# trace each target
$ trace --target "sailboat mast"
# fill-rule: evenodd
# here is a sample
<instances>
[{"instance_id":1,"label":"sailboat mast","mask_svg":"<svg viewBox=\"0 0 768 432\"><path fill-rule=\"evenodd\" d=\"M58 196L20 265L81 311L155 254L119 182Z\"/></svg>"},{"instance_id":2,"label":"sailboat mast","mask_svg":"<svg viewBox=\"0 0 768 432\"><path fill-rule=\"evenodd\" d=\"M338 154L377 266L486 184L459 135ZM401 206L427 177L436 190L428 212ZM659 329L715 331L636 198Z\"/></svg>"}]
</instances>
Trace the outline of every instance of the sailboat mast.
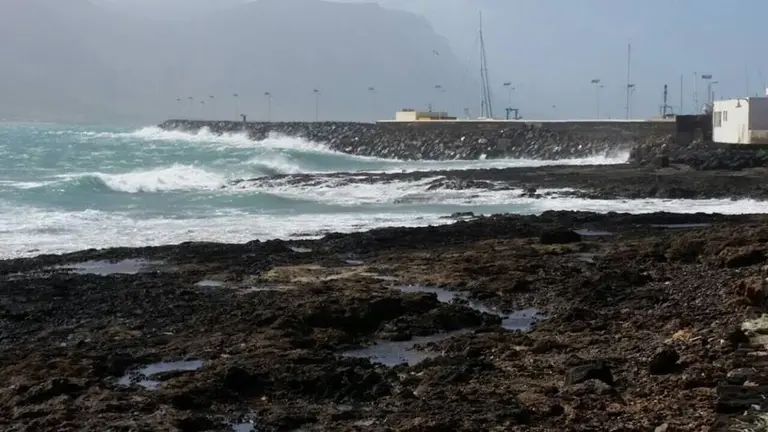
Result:
<instances>
[{"instance_id":1,"label":"sailboat mast","mask_svg":"<svg viewBox=\"0 0 768 432\"><path fill-rule=\"evenodd\" d=\"M488 75L487 59L484 42L482 12L480 12L480 22L479 37L481 53L481 75L482 95L481 112L484 117L493 118L493 110L491 97L491 93Z\"/></svg>"}]
</instances>

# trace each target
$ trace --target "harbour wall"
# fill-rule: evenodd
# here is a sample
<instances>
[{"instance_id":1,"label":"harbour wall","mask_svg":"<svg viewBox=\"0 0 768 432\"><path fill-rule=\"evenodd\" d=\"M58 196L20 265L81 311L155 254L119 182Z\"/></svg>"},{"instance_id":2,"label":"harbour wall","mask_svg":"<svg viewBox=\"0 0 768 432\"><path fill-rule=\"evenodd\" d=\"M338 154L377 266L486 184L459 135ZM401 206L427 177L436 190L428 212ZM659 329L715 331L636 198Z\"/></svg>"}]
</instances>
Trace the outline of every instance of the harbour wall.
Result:
<instances>
[{"instance_id":1,"label":"harbour wall","mask_svg":"<svg viewBox=\"0 0 768 432\"><path fill-rule=\"evenodd\" d=\"M566 159L628 152L634 147L641 144L646 147L659 147L676 136L678 127L674 120L643 121L470 121L390 122L366 123L336 122L246 122L187 120L179 119L163 122L160 127L167 130L197 131L206 128L214 133L247 133L251 139L262 140L273 134L300 137L328 145L331 149L355 155L412 160L441 160L491 158Z\"/></svg>"}]
</instances>

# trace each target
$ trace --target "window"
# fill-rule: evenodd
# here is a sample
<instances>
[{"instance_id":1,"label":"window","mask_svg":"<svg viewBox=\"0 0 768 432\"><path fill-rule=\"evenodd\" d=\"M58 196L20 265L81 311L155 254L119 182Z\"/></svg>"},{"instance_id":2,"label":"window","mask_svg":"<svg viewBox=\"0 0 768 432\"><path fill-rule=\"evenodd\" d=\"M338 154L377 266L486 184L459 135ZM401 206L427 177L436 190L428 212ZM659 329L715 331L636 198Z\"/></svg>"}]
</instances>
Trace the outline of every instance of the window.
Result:
<instances>
[{"instance_id":1,"label":"window","mask_svg":"<svg viewBox=\"0 0 768 432\"><path fill-rule=\"evenodd\" d=\"M722 121L725 122L728 120L728 111L723 111L723 114Z\"/></svg>"},{"instance_id":2,"label":"window","mask_svg":"<svg viewBox=\"0 0 768 432\"><path fill-rule=\"evenodd\" d=\"M718 111L717 111L713 113L713 126L716 127L721 127L722 123L722 112Z\"/></svg>"}]
</instances>

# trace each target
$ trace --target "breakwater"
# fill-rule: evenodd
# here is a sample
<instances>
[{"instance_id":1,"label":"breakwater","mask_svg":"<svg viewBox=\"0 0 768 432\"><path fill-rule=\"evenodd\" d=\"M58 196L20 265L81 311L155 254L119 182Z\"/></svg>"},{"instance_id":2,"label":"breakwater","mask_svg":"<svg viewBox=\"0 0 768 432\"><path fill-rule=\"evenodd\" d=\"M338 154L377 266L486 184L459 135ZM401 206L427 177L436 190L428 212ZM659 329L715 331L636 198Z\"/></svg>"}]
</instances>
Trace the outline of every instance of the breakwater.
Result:
<instances>
[{"instance_id":1,"label":"breakwater","mask_svg":"<svg viewBox=\"0 0 768 432\"><path fill-rule=\"evenodd\" d=\"M206 128L213 133L247 133L251 139L259 140L275 134L299 137L328 145L331 149L355 155L412 160L441 160L493 158L566 159L627 152L637 145L664 142L676 133L675 121L553 121L549 122L515 121L394 122L366 123L338 122L281 122L277 123L187 120L167 120L159 126L166 130L196 131Z\"/></svg>"}]
</instances>

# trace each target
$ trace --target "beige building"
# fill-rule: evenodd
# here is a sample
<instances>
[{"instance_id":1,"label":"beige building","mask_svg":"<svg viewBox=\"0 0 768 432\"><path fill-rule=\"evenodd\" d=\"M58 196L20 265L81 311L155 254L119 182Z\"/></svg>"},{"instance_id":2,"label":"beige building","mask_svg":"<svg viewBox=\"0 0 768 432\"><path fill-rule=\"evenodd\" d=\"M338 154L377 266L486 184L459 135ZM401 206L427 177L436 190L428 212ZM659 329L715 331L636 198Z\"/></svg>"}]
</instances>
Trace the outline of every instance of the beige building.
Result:
<instances>
[{"instance_id":1,"label":"beige building","mask_svg":"<svg viewBox=\"0 0 768 432\"><path fill-rule=\"evenodd\" d=\"M455 120L458 118L450 116L447 112L419 111L411 109L402 109L404 110L397 111L395 117L395 121L407 122L422 121L449 120Z\"/></svg>"}]
</instances>

